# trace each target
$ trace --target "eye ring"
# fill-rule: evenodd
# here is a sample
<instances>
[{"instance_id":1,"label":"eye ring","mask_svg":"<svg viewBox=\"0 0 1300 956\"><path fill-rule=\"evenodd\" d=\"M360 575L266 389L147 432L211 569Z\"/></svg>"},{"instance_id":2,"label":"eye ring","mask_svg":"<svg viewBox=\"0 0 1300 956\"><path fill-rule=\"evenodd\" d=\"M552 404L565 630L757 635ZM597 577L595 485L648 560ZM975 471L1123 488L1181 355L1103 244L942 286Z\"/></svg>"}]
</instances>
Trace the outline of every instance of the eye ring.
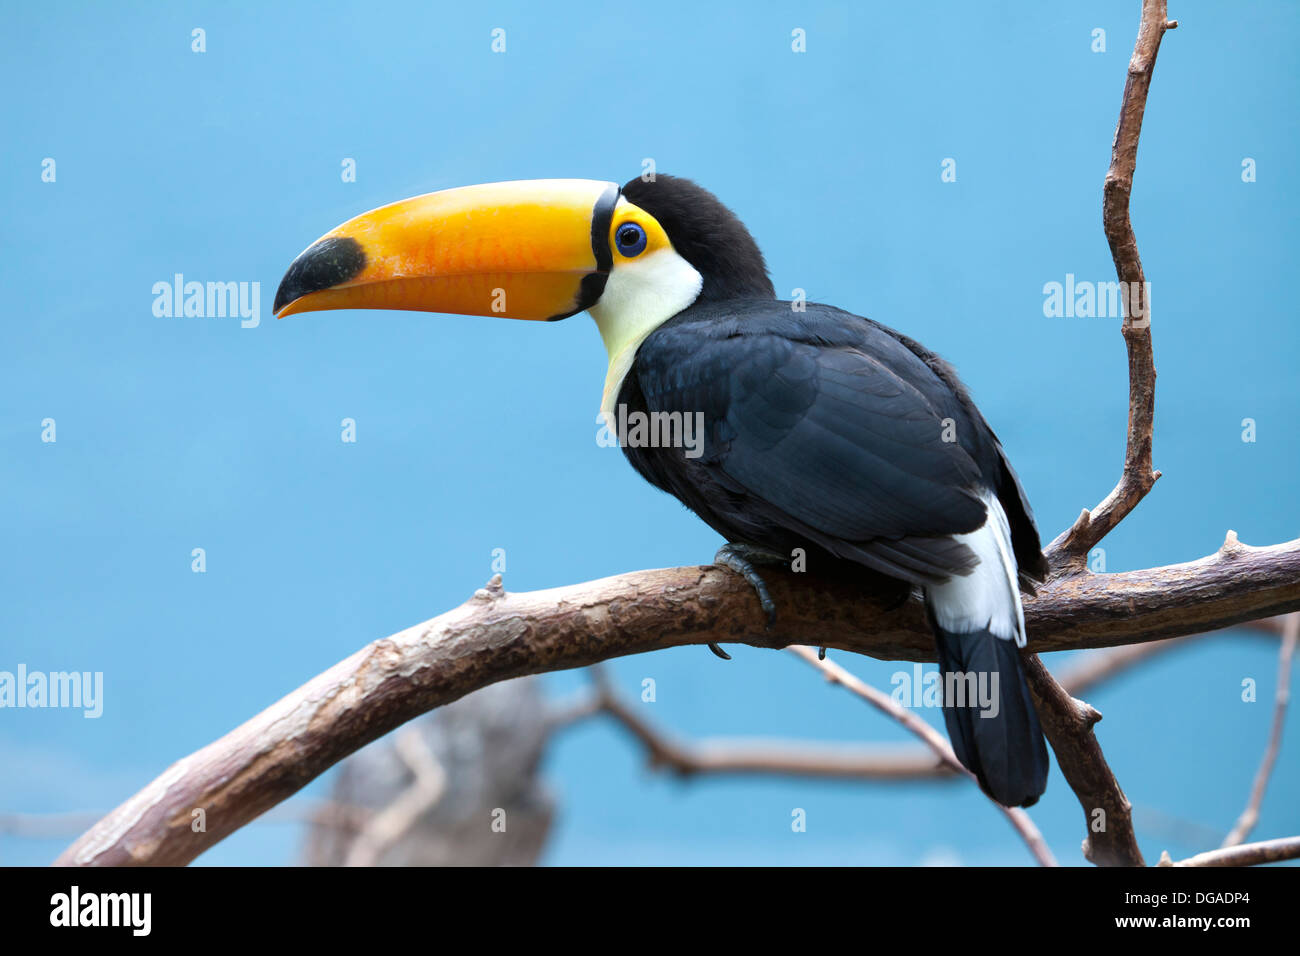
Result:
<instances>
[{"instance_id":1,"label":"eye ring","mask_svg":"<svg viewBox=\"0 0 1300 956\"><path fill-rule=\"evenodd\" d=\"M626 258L634 258L645 250L647 243L647 237L645 231L639 224L630 221L622 224L615 230L615 245L619 253Z\"/></svg>"}]
</instances>

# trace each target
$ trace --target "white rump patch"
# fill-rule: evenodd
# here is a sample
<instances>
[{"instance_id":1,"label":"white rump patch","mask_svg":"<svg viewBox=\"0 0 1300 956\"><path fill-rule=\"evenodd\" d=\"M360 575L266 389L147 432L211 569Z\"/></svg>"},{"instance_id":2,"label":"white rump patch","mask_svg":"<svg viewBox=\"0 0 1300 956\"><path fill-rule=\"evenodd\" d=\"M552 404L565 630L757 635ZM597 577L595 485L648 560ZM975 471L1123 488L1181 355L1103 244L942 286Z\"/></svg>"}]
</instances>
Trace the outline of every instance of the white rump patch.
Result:
<instances>
[{"instance_id":1,"label":"white rump patch","mask_svg":"<svg viewBox=\"0 0 1300 956\"><path fill-rule=\"evenodd\" d=\"M1013 555L1009 526L1004 510L995 495L986 494L984 498L987 515L985 524L973 532L951 536L973 550L979 563L967 576L954 575L947 583L926 588L927 600L940 627L953 633L967 633L987 628L997 637L1015 641L1019 647L1025 646L1025 626L1016 566Z\"/></svg>"}]
</instances>

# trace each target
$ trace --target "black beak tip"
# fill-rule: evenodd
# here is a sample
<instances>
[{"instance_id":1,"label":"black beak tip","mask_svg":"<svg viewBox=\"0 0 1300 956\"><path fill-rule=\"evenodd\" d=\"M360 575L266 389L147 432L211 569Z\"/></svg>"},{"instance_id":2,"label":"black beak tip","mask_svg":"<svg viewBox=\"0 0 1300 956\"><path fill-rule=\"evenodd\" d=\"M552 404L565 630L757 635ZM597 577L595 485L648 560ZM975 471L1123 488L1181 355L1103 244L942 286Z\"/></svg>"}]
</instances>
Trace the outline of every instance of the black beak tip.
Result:
<instances>
[{"instance_id":1,"label":"black beak tip","mask_svg":"<svg viewBox=\"0 0 1300 956\"><path fill-rule=\"evenodd\" d=\"M288 284L288 275L281 282L276 293L273 304L273 314L278 315L283 308L293 301L295 297Z\"/></svg>"},{"instance_id":2,"label":"black beak tip","mask_svg":"<svg viewBox=\"0 0 1300 956\"><path fill-rule=\"evenodd\" d=\"M275 297L273 304L273 314L277 316L283 308L293 301L293 296L291 291L287 289L285 280L282 280Z\"/></svg>"},{"instance_id":3,"label":"black beak tip","mask_svg":"<svg viewBox=\"0 0 1300 956\"><path fill-rule=\"evenodd\" d=\"M319 241L300 254L291 264L277 290L273 305L273 313L277 314L285 307L305 295L341 284L359 275L366 266L366 255L360 243L349 237L332 237Z\"/></svg>"}]
</instances>

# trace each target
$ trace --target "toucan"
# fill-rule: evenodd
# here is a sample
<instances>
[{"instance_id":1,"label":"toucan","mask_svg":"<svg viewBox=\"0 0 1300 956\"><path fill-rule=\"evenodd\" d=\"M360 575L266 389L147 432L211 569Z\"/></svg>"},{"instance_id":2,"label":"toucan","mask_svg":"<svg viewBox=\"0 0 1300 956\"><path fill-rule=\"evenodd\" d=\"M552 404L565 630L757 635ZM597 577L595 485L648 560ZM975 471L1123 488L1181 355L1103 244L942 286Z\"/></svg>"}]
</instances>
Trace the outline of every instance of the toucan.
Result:
<instances>
[{"instance_id":1,"label":"toucan","mask_svg":"<svg viewBox=\"0 0 1300 956\"><path fill-rule=\"evenodd\" d=\"M308 246L289 266L273 302L277 316L331 309L400 309L549 321L589 312L609 354L601 412L613 424L638 416L690 416L703 427L698 448L671 441L619 441L632 465L649 483L675 496L726 540L715 561L744 575L770 619L775 611L757 566L802 554L810 570L819 560L891 580L921 596L936 639L945 723L955 754L989 795L1005 806L1031 806L1046 789L1048 754L1018 651L1027 643L1021 593L1045 578L1047 567L1029 502L998 439L950 364L909 337L870 319L824 304L777 299L762 252L746 227L715 195L688 179L655 173L618 184L580 179L517 181L448 189L393 203L355 217Z\"/></svg>"}]
</instances>

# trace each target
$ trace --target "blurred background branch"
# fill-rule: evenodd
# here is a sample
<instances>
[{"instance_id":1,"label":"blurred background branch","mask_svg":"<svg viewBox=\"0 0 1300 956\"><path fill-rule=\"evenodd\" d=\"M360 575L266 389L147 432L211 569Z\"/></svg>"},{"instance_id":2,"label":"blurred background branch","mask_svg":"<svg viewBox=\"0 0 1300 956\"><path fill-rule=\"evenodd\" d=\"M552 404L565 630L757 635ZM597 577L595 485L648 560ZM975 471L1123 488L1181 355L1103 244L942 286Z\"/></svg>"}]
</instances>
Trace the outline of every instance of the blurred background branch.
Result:
<instances>
[{"instance_id":1,"label":"blurred background branch","mask_svg":"<svg viewBox=\"0 0 1300 956\"><path fill-rule=\"evenodd\" d=\"M539 774L544 755L556 735L595 720L612 720L646 753L649 768L686 780L732 775L859 780L863 782L955 782L960 778L927 745L849 744L760 738L685 740L661 728L620 697L603 665L590 667L591 687L561 700L545 701L534 677L493 685L414 721L341 763L327 799L294 799L265 813L253 825L295 823L306 826L303 861L311 865L529 865L538 862L547 845L556 810L555 799ZM1060 684L1071 694L1101 688L1106 682L1193 643L1187 639L1090 651L1060 671ZM423 802L419 813L403 816L404 828L377 853L367 833L371 822L404 794L421 791L414 768L420 764L400 754L398 740L405 749L418 740L440 767L453 769L437 799ZM102 811L49 814L0 813L0 834L33 839L73 837L103 817ZM1133 812L1139 823L1161 838L1190 846L1224 843L1221 830L1146 806ZM1277 639L1300 615L1251 622L1243 627L1263 639ZM499 808L510 822L504 833L493 833L482 808ZM1287 680L1279 672L1279 695ZM1251 796L1256 812L1263 798Z\"/></svg>"}]
</instances>

